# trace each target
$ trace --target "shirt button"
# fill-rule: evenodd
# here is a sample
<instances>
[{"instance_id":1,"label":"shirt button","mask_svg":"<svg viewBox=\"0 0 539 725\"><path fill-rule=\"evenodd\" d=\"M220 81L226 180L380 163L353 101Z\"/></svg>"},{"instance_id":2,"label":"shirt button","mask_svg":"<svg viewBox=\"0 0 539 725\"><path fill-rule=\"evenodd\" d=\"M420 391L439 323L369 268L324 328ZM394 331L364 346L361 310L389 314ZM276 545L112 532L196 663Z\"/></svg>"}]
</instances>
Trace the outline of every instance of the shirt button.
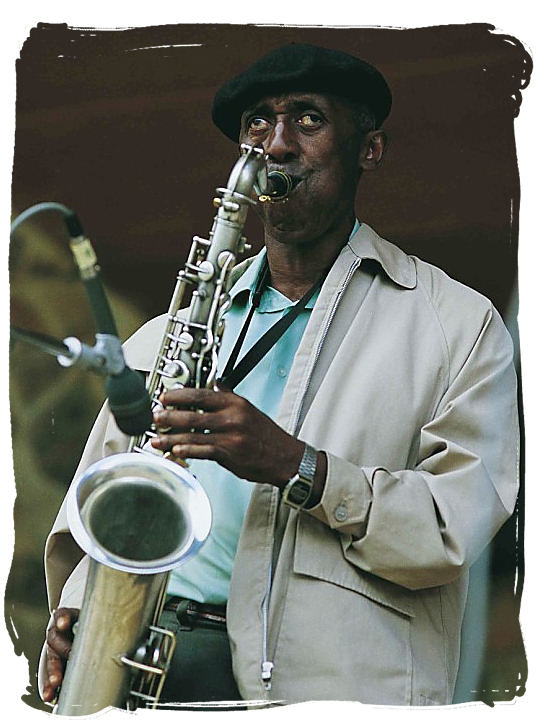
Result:
<instances>
[{"instance_id":1,"label":"shirt button","mask_svg":"<svg viewBox=\"0 0 539 725\"><path fill-rule=\"evenodd\" d=\"M281 366L277 368L277 375L280 377L286 377L287 373L287 370L283 367Z\"/></svg>"},{"instance_id":2,"label":"shirt button","mask_svg":"<svg viewBox=\"0 0 539 725\"><path fill-rule=\"evenodd\" d=\"M348 512L347 508L345 504L339 504L334 511L334 515L335 519L339 522L344 522L348 517Z\"/></svg>"}]
</instances>

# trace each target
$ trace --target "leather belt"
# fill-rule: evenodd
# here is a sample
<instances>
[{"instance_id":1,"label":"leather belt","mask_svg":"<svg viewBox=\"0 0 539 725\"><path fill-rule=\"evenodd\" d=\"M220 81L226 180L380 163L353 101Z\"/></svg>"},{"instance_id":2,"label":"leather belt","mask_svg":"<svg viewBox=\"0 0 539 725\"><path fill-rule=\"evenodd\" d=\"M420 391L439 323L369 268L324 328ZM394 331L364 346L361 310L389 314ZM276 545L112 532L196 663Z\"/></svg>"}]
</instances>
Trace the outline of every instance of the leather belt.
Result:
<instances>
[{"instance_id":1,"label":"leather belt","mask_svg":"<svg viewBox=\"0 0 539 725\"><path fill-rule=\"evenodd\" d=\"M173 596L168 598L164 606L164 611L174 611L180 624L184 627L191 629L197 626L222 630L226 630L226 605L220 605L204 604L176 596Z\"/></svg>"}]
</instances>

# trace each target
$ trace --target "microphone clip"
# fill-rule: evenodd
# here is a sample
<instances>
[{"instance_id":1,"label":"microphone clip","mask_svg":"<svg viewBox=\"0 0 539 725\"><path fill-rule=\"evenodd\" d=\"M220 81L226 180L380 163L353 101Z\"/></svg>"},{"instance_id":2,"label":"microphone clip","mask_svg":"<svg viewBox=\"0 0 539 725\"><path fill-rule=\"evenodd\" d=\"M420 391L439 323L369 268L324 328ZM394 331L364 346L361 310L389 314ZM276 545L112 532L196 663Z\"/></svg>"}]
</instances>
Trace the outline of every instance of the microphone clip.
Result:
<instances>
[{"instance_id":1,"label":"microphone clip","mask_svg":"<svg viewBox=\"0 0 539 725\"><path fill-rule=\"evenodd\" d=\"M64 367L70 367L77 364L86 369L106 375L119 375L126 366L120 340L117 336L106 333L96 333L96 342L93 348L81 342L78 338L70 337L64 339L63 344L68 348L68 352L57 356L58 363Z\"/></svg>"}]
</instances>

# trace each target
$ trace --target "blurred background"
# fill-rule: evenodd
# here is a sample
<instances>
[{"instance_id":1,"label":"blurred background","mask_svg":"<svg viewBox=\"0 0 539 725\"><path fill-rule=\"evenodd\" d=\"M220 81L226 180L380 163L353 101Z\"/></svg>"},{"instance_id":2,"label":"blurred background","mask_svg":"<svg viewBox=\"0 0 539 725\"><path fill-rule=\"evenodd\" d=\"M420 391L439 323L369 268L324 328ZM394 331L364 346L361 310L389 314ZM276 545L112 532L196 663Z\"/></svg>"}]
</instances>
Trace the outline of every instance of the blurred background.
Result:
<instances>
[{"instance_id":1,"label":"blurred background","mask_svg":"<svg viewBox=\"0 0 539 725\"><path fill-rule=\"evenodd\" d=\"M73 29L63 25L38 24L24 43L17 61L16 131L12 189L13 217L34 203L53 200L75 210L95 248L123 340L145 320L167 309L178 267L183 265L194 234L205 235L211 226L214 188L225 183L236 156L236 147L213 127L209 113L216 88L265 52L286 42L307 42L342 49L376 64L393 88L394 107L385 126L390 141L384 165L361 183L356 212L380 234L491 298L514 336L518 364L518 224L520 189L513 127L531 71L531 60L517 39L504 36L481 24L413 29L298 28L227 25L174 25L121 30ZM21 683L20 697L31 707L44 709L36 693L36 666L48 618L42 559L44 544L104 395L102 380L88 372L61 369L54 359L16 342L11 349L10 384L13 453L16 488L14 557L5 594L5 616L15 652L28 660L28 683ZM524 571L523 544L523 486L516 512L472 570L471 591L463 638L463 660L455 702L509 700L525 692L526 660L518 618ZM73 335L93 345L94 329L88 305L69 251L65 229L58 216L48 212L23 225L12 239L10 251L11 323L59 338ZM262 231L254 214L247 223L247 236L258 252Z\"/></svg>"}]
</instances>

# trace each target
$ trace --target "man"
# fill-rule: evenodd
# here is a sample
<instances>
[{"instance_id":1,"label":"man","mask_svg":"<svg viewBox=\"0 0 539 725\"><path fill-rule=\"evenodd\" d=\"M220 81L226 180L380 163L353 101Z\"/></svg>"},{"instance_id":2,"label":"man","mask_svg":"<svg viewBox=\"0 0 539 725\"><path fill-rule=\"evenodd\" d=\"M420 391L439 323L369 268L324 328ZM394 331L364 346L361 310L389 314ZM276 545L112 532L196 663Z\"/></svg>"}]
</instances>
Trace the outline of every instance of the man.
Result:
<instances>
[{"instance_id":1,"label":"man","mask_svg":"<svg viewBox=\"0 0 539 725\"><path fill-rule=\"evenodd\" d=\"M151 444L179 461L187 458L211 497L215 520L211 539L195 560L171 574L168 624L192 608L202 615L191 620L195 631L205 617L223 620L225 602L234 678L228 672L227 642L212 642L199 662L189 644L181 676L171 672L164 700L234 699L257 700L292 702L316 699L339 699L391 705L450 704L459 661L459 636L467 590L468 568L513 510L518 478L516 387L511 340L491 302L430 265L407 255L356 218L354 206L359 177L381 164L386 138L380 127L390 111L391 93L377 69L347 54L294 43L273 51L223 87L216 96L212 115L217 126L232 140L262 147L268 156L268 169L289 173L293 187L287 201L261 207L266 249L235 271L221 361L221 372L254 305L239 359L299 299L303 309L269 352L234 389L168 391L162 398L165 409L154 417L160 433ZM48 635L48 676L42 694L49 701L59 683L84 582L84 559L59 593L80 554L69 534L62 509L47 545L49 600L55 611ZM126 443L104 409L89 442L80 467L121 449ZM128 359L139 369L148 369L160 338L162 319L148 323L127 344Z\"/></svg>"}]
</instances>

